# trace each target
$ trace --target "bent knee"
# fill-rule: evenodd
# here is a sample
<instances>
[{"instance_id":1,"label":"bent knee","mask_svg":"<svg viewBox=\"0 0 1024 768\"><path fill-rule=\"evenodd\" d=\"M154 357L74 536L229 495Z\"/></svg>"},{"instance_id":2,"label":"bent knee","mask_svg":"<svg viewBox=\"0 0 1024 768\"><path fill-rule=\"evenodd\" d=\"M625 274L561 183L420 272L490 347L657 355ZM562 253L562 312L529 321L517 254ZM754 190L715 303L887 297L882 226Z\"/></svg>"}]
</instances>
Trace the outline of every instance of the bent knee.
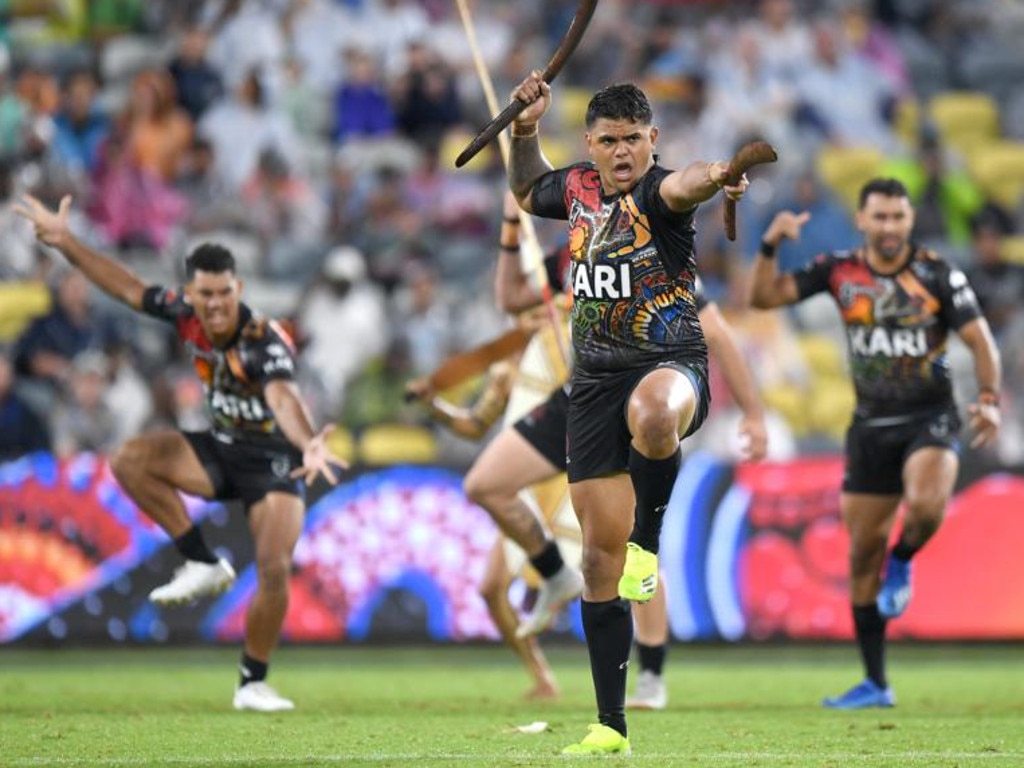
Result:
<instances>
[{"instance_id":1,"label":"bent knee","mask_svg":"<svg viewBox=\"0 0 1024 768\"><path fill-rule=\"evenodd\" d=\"M502 487L492 479L483 474L469 473L463 481L463 489L466 496L474 503L485 508L489 508L513 498L516 494L515 490Z\"/></svg>"},{"instance_id":2,"label":"bent knee","mask_svg":"<svg viewBox=\"0 0 1024 768\"><path fill-rule=\"evenodd\" d=\"M148 464L150 452L145 441L140 438L132 438L116 448L109 460L111 471L118 480L128 477L136 476L144 472Z\"/></svg>"}]
</instances>

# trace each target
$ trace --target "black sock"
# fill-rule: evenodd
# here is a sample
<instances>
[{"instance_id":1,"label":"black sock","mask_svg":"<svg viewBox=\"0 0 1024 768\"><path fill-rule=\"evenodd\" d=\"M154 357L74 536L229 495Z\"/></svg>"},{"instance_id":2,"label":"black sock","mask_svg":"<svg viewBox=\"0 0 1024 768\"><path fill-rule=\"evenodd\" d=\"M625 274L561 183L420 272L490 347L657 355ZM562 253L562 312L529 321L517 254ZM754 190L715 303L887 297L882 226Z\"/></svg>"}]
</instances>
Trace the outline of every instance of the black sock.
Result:
<instances>
[{"instance_id":1,"label":"black sock","mask_svg":"<svg viewBox=\"0 0 1024 768\"><path fill-rule=\"evenodd\" d=\"M198 525L193 525L186 532L174 540L175 545L179 552L187 559L212 564L218 562L217 558L208 547Z\"/></svg>"},{"instance_id":2,"label":"black sock","mask_svg":"<svg viewBox=\"0 0 1024 768\"><path fill-rule=\"evenodd\" d=\"M581 601L582 622L587 642L598 709L598 721L626 736L625 703L627 668L633 632L632 616L629 603L619 598L604 602Z\"/></svg>"},{"instance_id":3,"label":"black sock","mask_svg":"<svg viewBox=\"0 0 1024 768\"><path fill-rule=\"evenodd\" d=\"M885 672L885 635L887 620L879 613L876 603L862 606L853 606L853 615L857 640L867 677L881 687L886 689L887 683Z\"/></svg>"},{"instance_id":4,"label":"black sock","mask_svg":"<svg viewBox=\"0 0 1024 768\"><path fill-rule=\"evenodd\" d=\"M648 671L661 677L667 650L667 644L651 645L645 645L638 642L636 645L640 663L641 671Z\"/></svg>"},{"instance_id":5,"label":"black sock","mask_svg":"<svg viewBox=\"0 0 1024 768\"><path fill-rule=\"evenodd\" d=\"M255 659L243 652L240 668L240 676L239 687L251 683L265 680L268 673L269 662L262 662Z\"/></svg>"},{"instance_id":6,"label":"black sock","mask_svg":"<svg viewBox=\"0 0 1024 768\"><path fill-rule=\"evenodd\" d=\"M549 579L560 571L564 564L559 548L556 542L552 539L538 555L530 558L530 563L540 575L543 579Z\"/></svg>"},{"instance_id":7,"label":"black sock","mask_svg":"<svg viewBox=\"0 0 1024 768\"><path fill-rule=\"evenodd\" d=\"M657 555L663 518L681 464L681 454L678 448L672 455L664 459L650 459L642 455L631 446L628 461L629 470L636 497L635 524L630 541Z\"/></svg>"},{"instance_id":8,"label":"black sock","mask_svg":"<svg viewBox=\"0 0 1024 768\"><path fill-rule=\"evenodd\" d=\"M917 546L906 543L902 536L892 550L892 556L904 562L909 562L921 548L918 544Z\"/></svg>"}]
</instances>

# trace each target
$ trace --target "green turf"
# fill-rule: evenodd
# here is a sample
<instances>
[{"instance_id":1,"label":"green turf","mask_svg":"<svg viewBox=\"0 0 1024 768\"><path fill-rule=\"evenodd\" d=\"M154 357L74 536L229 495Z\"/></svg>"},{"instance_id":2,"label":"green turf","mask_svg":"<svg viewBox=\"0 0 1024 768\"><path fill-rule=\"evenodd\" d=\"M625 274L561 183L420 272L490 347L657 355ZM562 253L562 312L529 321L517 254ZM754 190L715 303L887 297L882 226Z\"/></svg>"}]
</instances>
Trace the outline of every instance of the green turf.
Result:
<instances>
[{"instance_id":1,"label":"green turf","mask_svg":"<svg viewBox=\"0 0 1024 768\"><path fill-rule=\"evenodd\" d=\"M530 704L519 700L527 680L510 655L499 648L376 649L356 648L281 649L271 681L298 703L297 712L272 715L235 713L230 708L237 652L225 650L171 650L29 651L0 649L0 766L404 766L409 768L564 765L574 760L557 756L561 747L582 737L594 714L583 646L557 648L550 654L565 693L558 704ZM629 718L634 754L626 760L641 766L779 767L918 766L949 768L1024 766L1024 679L1021 650L1008 647L894 647L890 671L900 704L895 710L846 713L820 710L818 700L857 681L853 647L812 648L704 647L674 646L669 657L670 709L664 712L634 714ZM537 735L516 734L511 727L538 720L550 722L550 731Z\"/></svg>"}]
</instances>

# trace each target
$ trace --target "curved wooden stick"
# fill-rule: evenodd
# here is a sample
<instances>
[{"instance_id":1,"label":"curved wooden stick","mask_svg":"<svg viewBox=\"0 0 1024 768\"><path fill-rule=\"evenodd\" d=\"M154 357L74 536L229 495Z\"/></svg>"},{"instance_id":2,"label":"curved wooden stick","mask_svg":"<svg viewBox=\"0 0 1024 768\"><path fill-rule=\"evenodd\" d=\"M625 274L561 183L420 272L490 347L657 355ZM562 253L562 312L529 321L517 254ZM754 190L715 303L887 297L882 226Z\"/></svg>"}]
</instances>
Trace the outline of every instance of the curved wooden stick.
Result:
<instances>
[{"instance_id":1,"label":"curved wooden stick","mask_svg":"<svg viewBox=\"0 0 1024 768\"><path fill-rule=\"evenodd\" d=\"M570 356L566 339L563 338L563 331L544 264L544 254L535 230L532 218L525 212L520 212L521 252L523 256L524 267L535 275L547 313L548 319L551 323L562 362L569 368ZM498 113L498 103L492 80L478 43L473 22L466 0L456 0L475 66L491 115ZM497 135L503 163L507 170L509 151L509 137L500 129Z\"/></svg>"},{"instance_id":2,"label":"curved wooden stick","mask_svg":"<svg viewBox=\"0 0 1024 768\"><path fill-rule=\"evenodd\" d=\"M778 159L776 150L765 141L755 141L746 144L740 148L730 162L726 178L726 185L737 185L746 171L756 165L774 162ZM726 197L724 213L724 224L727 238L731 241L736 241L736 201Z\"/></svg>"},{"instance_id":3,"label":"curved wooden stick","mask_svg":"<svg viewBox=\"0 0 1024 768\"><path fill-rule=\"evenodd\" d=\"M580 42L596 8L598 0L581 0L570 26L556 51L542 74L542 79L550 84L561 70ZM455 160L455 167L461 168L508 126L529 104L516 98L489 122L477 135Z\"/></svg>"}]
</instances>

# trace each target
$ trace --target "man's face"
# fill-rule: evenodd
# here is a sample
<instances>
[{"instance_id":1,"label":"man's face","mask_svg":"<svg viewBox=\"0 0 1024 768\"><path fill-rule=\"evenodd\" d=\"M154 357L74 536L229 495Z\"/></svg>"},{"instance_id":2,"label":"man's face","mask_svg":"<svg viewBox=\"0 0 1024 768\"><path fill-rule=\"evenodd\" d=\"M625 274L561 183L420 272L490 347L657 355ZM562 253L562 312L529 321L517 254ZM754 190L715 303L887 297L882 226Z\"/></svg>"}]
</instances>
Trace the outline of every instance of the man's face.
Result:
<instances>
[{"instance_id":1,"label":"man's face","mask_svg":"<svg viewBox=\"0 0 1024 768\"><path fill-rule=\"evenodd\" d=\"M862 209L857 212L856 220L858 229L864 234L867 245L885 261L893 261L902 255L908 243L914 223L914 212L907 197L891 196L878 193L873 193L868 196Z\"/></svg>"},{"instance_id":2,"label":"man's face","mask_svg":"<svg viewBox=\"0 0 1024 768\"><path fill-rule=\"evenodd\" d=\"M658 133L657 128L632 121L598 118L585 136L590 156L597 167L605 194L624 193L631 190L652 165L655 143Z\"/></svg>"},{"instance_id":3,"label":"man's face","mask_svg":"<svg viewBox=\"0 0 1024 768\"><path fill-rule=\"evenodd\" d=\"M186 288L187 296L204 331L211 340L226 341L234 334L238 326L241 289L241 283L231 271L214 273L197 270Z\"/></svg>"}]
</instances>

